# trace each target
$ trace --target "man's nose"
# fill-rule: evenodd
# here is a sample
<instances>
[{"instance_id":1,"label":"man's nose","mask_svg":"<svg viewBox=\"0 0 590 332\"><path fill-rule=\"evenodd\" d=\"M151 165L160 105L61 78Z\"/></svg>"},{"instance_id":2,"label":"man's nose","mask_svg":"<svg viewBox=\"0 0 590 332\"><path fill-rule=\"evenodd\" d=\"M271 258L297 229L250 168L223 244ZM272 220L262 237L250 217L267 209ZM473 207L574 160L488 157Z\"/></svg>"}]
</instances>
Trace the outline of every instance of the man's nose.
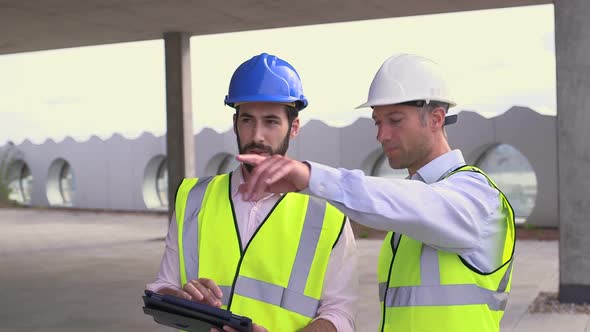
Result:
<instances>
[{"instance_id":1,"label":"man's nose","mask_svg":"<svg viewBox=\"0 0 590 332\"><path fill-rule=\"evenodd\" d=\"M378 128L376 140L377 138L378 142L383 143L391 139L391 132L387 127L383 126L379 126Z\"/></svg>"},{"instance_id":2,"label":"man's nose","mask_svg":"<svg viewBox=\"0 0 590 332\"><path fill-rule=\"evenodd\" d=\"M256 123L254 127L253 134L253 140L258 143L263 142L264 142L264 130L263 126L257 123Z\"/></svg>"}]
</instances>

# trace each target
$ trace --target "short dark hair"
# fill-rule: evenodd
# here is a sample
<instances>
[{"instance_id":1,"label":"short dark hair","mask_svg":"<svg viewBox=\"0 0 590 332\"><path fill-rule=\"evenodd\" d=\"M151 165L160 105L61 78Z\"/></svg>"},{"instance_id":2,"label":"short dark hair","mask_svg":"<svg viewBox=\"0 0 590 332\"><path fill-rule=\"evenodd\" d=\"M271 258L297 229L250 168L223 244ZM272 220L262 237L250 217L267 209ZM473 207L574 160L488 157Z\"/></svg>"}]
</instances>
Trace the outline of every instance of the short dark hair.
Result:
<instances>
[{"instance_id":1,"label":"short dark hair","mask_svg":"<svg viewBox=\"0 0 590 332\"><path fill-rule=\"evenodd\" d=\"M298 114L299 110L295 107L290 106L286 106L287 117L289 126L290 128L293 122L298 116Z\"/></svg>"}]
</instances>

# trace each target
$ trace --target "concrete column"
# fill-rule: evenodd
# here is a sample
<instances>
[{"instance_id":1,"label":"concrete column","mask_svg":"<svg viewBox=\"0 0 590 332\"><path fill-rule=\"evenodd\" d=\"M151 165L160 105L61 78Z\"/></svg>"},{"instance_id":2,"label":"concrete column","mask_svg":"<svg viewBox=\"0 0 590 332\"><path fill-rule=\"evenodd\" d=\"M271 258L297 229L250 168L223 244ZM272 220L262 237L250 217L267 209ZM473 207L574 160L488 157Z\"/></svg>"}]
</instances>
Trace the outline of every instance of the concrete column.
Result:
<instances>
[{"instance_id":1,"label":"concrete column","mask_svg":"<svg viewBox=\"0 0 590 332\"><path fill-rule=\"evenodd\" d=\"M590 92L590 19L590 0L555 0L555 26L557 73L557 131L559 199L560 238L559 256L560 260L559 296L560 302L590 303Z\"/></svg>"},{"instance_id":2,"label":"concrete column","mask_svg":"<svg viewBox=\"0 0 590 332\"><path fill-rule=\"evenodd\" d=\"M168 181L169 215L171 216L174 209L175 193L184 177L194 177L195 173L194 160L192 114L191 78L190 55L190 35L182 32L168 32L164 34L165 50L166 84L167 116L167 134L166 143L168 174Z\"/></svg>"}]
</instances>

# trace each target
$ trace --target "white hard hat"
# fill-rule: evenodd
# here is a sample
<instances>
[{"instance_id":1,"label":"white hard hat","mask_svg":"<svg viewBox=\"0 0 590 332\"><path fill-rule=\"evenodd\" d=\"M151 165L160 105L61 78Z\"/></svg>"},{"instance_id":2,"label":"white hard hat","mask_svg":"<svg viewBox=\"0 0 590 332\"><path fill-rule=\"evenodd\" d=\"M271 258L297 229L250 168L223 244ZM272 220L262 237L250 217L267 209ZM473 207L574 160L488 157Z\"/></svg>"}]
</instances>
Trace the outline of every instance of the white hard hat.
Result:
<instances>
[{"instance_id":1,"label":"white hard hat","mask_svg":"<svg viewBox=\"0 0 590 332\"><path fill-rule=\"evenodd\" d=\"M397 104L412 101L425 100L428 104L431 100L446 103L451 107L456 105L451 95L446 81L438 64L431 60L420 56L407 54L400 54L390 57L385 61L377 72L370 86L367 102L357 107L358 108Z\"/></svg>"}]
</instances>

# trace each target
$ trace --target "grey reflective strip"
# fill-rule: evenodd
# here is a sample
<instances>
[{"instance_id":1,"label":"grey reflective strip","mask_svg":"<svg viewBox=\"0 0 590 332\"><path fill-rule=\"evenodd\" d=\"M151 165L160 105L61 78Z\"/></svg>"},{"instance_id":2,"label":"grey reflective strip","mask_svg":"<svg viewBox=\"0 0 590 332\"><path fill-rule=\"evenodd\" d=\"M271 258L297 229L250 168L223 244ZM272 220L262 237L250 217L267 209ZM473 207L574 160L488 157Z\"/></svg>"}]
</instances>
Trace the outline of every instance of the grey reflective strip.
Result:
<instances>
[{"instance_id":1,"label":"grey reflective strip","mask_svg":"<svg viewBox=\"0 0 590 332\"><path fill-rule=\"evenodd\" d=\"M187 280L188 281L198 278L198 214L200 210L205 192L209 182L214 178L212 177L207 177L203 178L199 178L198 182L192 188L188 195L185 209L183 231L183 246L185 269Z\"/></svg>"},{"instance_id":2,"label":"grey reflective strip","mask_svg":"<svg viewBox=\"0 0 590 332\"><path fill-rule=\"evenodd\" d=\"M513 259L511 259L511 260L508 267L505 272L504 275L501 280L497 291L500 292L505 292L509 281L512 269L513 263Z\"/></svg>"},{"instance_id":3,"label":"grey reflective strip","mask_svg":"<svg viewBox=\"0 0 590 332\"><path fill-rule=\"evenodd\" d=\"M460 285L417 286L389 288L386 295L385 306L390 307L436 306L470 305L477 304L487 304L491 310L504 310L508 298L508 294L504 292L497 292L482 288L472 284L464 284Z\"/></svg>"},{"instance_id":4,"label":"grey reflective strip","mask_svg":"<svg viewBox=\"0 0 590 332\"><path fill-rule=\"evenodd\" d=\"M295 312L310 318L314 318L316 314L319 304L319 300L308 297L300 293L294 292L282 287L267 283L243 276L239 276L236 281L234 293L235 294L284 308L284 309Z\"/></svg>"},{"instance_id":5,"label":"grey reflective strip","mask_svg":"<svg viewBox=\"0 0 590 332\"><path fill-rule=\"evenodd\" d=\"M326 202L315 198L309 197L305 218L296 256L293 265L288 285L288 289L295 292L304 293L312 263L314 258L319 240L322 230L326 208Z\"/></svg>"},{"instance_id":6,"label":"grey reflective strip","mask_svg":"<svg viewBox=\"0 0 590 332\"><path fill-rule=\"evenodd\" d=\"M421 284L426 286L431 285L439 285L440 283L439 263L437 251L433 248L423 243L421 253L420 264Z\"/></svg>"},{"instance_id":7,"label":"grey reflective strip","mask_svg":"<svg viewBox=\"0 0 590 332\"><path fill-rule=\"evenodd\" d=\"M386 282L378 283L379 301L384 301L385 295L385 293L387 289L387 284Z\"/></svg>"},{"instance_id":8,"label":"grey reflective strip","mask_svg":"<svg viewBox=\"0 0 590 332\"><path fill-rule=\"evenodd\" d=\"M231 286L219 286L219 287L222 292L222 304L227 306L228 305L231 293Z\"/></svg>"}]
</instances>

